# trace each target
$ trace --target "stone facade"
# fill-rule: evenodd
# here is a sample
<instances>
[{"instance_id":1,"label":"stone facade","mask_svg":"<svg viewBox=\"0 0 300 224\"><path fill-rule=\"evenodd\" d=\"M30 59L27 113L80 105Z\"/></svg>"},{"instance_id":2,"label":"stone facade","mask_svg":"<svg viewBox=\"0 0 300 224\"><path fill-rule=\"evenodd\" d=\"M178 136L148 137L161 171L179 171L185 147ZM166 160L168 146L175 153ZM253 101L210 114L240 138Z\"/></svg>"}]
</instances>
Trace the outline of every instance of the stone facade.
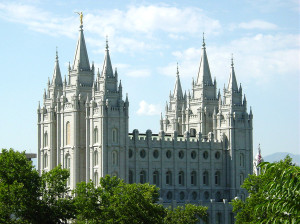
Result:
<instances>
[{"instance_id":1,"label":"stone facade","mask_svg":"<svg viewBox=\"0 0 300 224\"><path fill-rule=\"evenodd\" d=\"M252 110L248 114L246 98L242 93L242 87L237 85L233 62L231 64L230 75L228 85L223 91L223 98L217 90L216 80L212 81L204 40L203 39L202 54L197 80L192 82L192 90L183 95L178 68L174 91L170 95L165 111L165 118L161 116L160 125L161 131L157 134L152 134L151 129L142 135L136 129L130 134L128 129L129 117L129 103L128 96L123 97L122 85L118 78L117 69L113 70L110 58L108 43L106 43L105 56L102 71L95 71L94 64L90 65L86 48L83 30L81 24L73 65L69 67L68 76L62 81L57 54L52 79L44 93L44 104L38 107L38 166L39 172L51 170L59 164L70 170L69 187L74 188L78 182L92 179L97 186L99 178L108 174L120 177L129 183L146 183L155 184L160 188L161 196L160 203L173 206L188 202L201 204L209 207L210 219L212 223L233 223L233 215L228 201L236 197L245 198L247 193L239 187L247 175L252 173L253 167Z\"/></svg>"}]
</instances>

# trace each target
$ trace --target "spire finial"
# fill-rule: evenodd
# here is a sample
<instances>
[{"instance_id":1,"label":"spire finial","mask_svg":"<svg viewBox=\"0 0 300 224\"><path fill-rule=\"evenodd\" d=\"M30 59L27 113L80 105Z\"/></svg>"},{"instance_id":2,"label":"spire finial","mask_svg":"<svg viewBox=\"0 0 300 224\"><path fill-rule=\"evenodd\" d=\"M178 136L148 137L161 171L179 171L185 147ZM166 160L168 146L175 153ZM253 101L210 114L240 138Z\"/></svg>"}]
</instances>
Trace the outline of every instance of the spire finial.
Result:
<instances>
[{"instance_id":1,"label":"spire finial","mask_svg":"<svg viewBox=\"0 0 300 224\"><path fill-rule=\"evenodd\" d=\"M233 58L233 52L231 55L231 67L235 66L234 65Z\"/></svg>"},{"instance_id":2,"label":"spire finial","mask_svg":"<svg viewBox=\"0 0 300 224\"><path fill-rule=\"evenodd\" d=\"M58 47L56 45L56 60L58 60Z\"/></svg>"},{"instance_id":3,"label":"spire finial","mask_svg":"<svg viewBox=\"0 0 300 224\"><path fill-rule=\"evenodd\" d=\"M205 33L203 31L203 42L202 46L205 47Z\"/></svg>"},{"instance_id":4,"label":"spire finial","mask_svg":"<svg viewBox=\"0 0 300 224\"><path fill-rule=\"evenodd\" d=\"M178 61L177 64L177 77L179 74Z\"/></svg>"},{"instance_id":5,"label":"spire finial","mask_svg":"<svg viewBox=\"0 0 300 224\"><path fill-rule=\"evenodd\" d=\"M108 35L106 35L106 49L107 51L109 47L108 44Z\"/></svg>"}]
</instances>

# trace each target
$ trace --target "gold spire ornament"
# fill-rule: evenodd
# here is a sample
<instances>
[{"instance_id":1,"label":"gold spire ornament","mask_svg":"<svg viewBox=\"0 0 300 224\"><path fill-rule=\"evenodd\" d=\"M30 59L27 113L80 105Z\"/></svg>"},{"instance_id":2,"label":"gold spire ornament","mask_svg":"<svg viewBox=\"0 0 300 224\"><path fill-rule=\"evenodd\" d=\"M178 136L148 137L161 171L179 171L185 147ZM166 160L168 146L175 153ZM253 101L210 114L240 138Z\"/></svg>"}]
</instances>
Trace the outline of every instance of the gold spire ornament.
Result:
<instances>
[{"instance_id":1,"label":"gold spire ornament","mask_svg":"<svg viewBox=\"0 0 300 224\"><path fill-rule=\"evenodd\" d=\"M83 25L83 13L81 12L74 12L77 13L79 15L80 19L80 24Z\"/></svg>"}]
</instances>

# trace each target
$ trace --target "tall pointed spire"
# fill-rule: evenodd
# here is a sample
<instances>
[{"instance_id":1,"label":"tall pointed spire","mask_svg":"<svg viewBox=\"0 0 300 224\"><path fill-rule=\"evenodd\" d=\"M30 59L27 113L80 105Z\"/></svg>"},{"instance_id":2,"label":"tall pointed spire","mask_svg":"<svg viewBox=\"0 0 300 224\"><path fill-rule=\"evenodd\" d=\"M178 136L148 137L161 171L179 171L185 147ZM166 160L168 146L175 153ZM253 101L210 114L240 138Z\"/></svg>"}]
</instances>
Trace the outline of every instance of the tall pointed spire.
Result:
<instances>
[{"instance_id":1,"label":"tall pointed spire","mask_svg":"<svg viewBox=\"0 0 300 224\"><path fill-rule=\"evenodd\" d=\"M203 38L202 51L202 55L201 57L199 70L196 84L199 85L201 84L212 85L212 80L209 65L207 57L206 49L205 44L204 32L203 34Z\"/></svg>"},{"instance_id":2,"label":"tall pointed spire","mask_svg":"<svg viewBox=\"0 0 300 224\"><path fill-rule=\"evenodd\" d=\"M113 71L110 58L109 52L108 39L106 35L106 46L104 62L103 66L102 75L104 77L113 77Z\"/></svg>"},{"instance_id":3,"label":"tall pointed spire","mask_svg":"<svg viewBox=\"0 0 300 224\"><path fill-rule=\"evenodd\" d=\"M183 95L180 79L179 75L178 62L177 64L177 68L176 81L174 90L173 97L177 99L183 99Z\"/></svg>"},{"instance_id":4,"label":"tall pointed spire","mask_svg":"<svg viewBox=\"0 0 300 224\"><path fill-rule=\"evenodd\" d=\"M77 44L74 61L73 66L73 70L77 70L81 71L81 70L85 71L89 71L90 70L90 66L87 51L84 37L83 30L83 25L80 25L79 36L77 43Z\"/></svg>"},{"instance_id":5,"label":"tall pointed spire","mask_svg":"<svg viewBox=\"0 0 300 224\"><path fill-rule=\"evenodd\" d=\"M231 63L231 69L229 81L228 86L228 90L236 92L238 91L238 87L235 74L234 67L233 59L233 55L232 54Z\"/></svg>"},{"instance_id":6,"label":"tall pointed spire","mask_svg":"<svg viewBox=\"0 0 300 224\"><path fill-rule=\"evenodd\" d=\"M61 74L60 70L58 56L58 52L56 48L56 55L55 64L54 71L52 79L52 85L55 85L62 86L62 81Z\"/></svg>"}]
</instances>

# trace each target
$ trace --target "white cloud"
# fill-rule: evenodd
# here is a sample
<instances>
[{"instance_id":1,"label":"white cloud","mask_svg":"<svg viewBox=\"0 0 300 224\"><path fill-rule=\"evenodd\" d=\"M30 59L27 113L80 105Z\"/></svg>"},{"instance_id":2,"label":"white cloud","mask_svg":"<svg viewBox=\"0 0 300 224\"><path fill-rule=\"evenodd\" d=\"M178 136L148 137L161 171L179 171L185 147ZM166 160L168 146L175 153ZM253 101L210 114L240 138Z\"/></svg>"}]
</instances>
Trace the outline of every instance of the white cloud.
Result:
<instances>
[{"instance_id":1,"label":"white cloud","mask_svg":"<svg viewBox=\"0 0 300 224\"><path fill-rule=\"evenodd\" d=\"M193 7L180 8L163 5L150 5L148 6L130 6L125 10L118 10L118 9L87 12L84 16L84 30L90 33L87 42L101 50L96 50L96 52L102 51L105 42L99 41L99 37L105 38L107 34L112 43L111 48L120 52L140 52L146 50L160 49L166 47L160 43L160 39L154 38L154 32L164 32L169 38L176 39L182 39L184 35L199 35L204 31L208 34L218 34L221 30L221 26L218 20L208 17L201 9ZM77 15L73 15L69 17L59 16L32 5L28 5L15 3L0 3L0 17L9 21L26 25L32 30L50 35L61 35L74 38L78 27L79 20Z\"/></svg>"},{"instance_id":2,"label":"white cloud","mask_svg":"<svg viewBox=\"0 0 300 224\"><path fill-rule=\"evenodd\" d=\"M132 77L147 77L151 75L149 74L151 74L149 70L145 69L141 69L137 70L131 70L127 72L125 72L125 75Z\"/></svg>"},{"instance_id":3,"label":"white cloud","mask_svg":"<svg viewBox=\"0 0 300 224\"><path fill-rule=\"evenodd\" d=\"M146 101L142 100L139 104L139 108L137 112L138 115L148 115L148 116L160 114L161 110L161 109L160 105L156 105L147 103Z\"/></svg>"},{"instance_id":4,"label":"white cloud","mask_svg":"<svg viewBox=\"0 0 300 224\"><path fill-rule=\"evenodd\" d=\"M207 51L210 68L212 75L224 81L227 81L229 74L231 53L234 53L234 58L237 78L239 83L242 80L253 80L258 83L263 83L267 82L278 75L292 76L300 72L299 62L300 60L300 35L267 35L259 34L250 37L246 37L234 40L225 46L207 46ZM181 76L192 77L196 77L198 71L201 54L201 49L189 48L185 50L173 52L173 55L179 63L179 67ZM160 73L166 75L175 75L176 64L175 62L163 67L158 68Z\"/></svg>"},{"instance_id":5,"label":"white cloud","mask_svg":"<svg viewBox=\"0 0 300 224\"><path fill-rule=\"evenodd\" d=\"M76 37L74 32L76 29L75 21L72 17L66 18L60 18L56 17L50 13L42 10L34 6L21 4L22 3L0 3L0 18L7 20L11 22L20 23L28 26L32 30L54 36L62 35L70 37Z\"/></svg>"},{"instance_id":6,"label":"white cloud","mask_svg":"<svg viewBox=\"0 0 300 224\"><path fill-rule=\"evenodd\" d=\"M260 20L253 20L249 22L243 22L239 24L238 25L239 28L246 29L257 29L268 30L272 30L277 29L277 25L276 25L272 23Z\"/></svg>"}]
</instances>

